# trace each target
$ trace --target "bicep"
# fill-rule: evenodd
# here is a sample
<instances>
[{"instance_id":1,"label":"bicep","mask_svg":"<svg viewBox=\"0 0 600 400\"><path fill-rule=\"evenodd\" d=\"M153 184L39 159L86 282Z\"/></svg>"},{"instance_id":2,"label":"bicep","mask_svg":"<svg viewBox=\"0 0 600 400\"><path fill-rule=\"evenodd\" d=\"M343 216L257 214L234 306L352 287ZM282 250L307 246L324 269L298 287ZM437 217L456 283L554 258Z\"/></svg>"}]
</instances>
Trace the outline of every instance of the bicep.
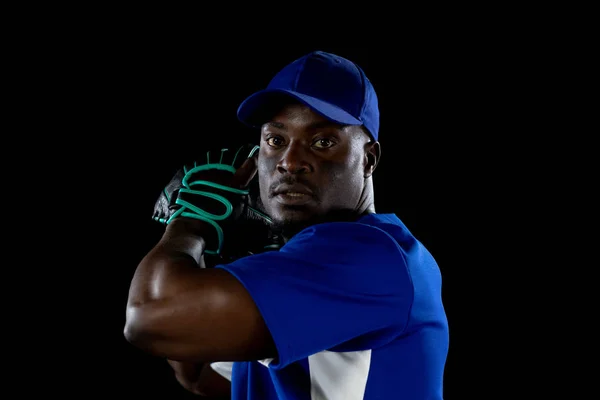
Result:
<instances>
[{"instance_id":1,"label":"bicep","mask_svg":"<svg viewBox=\"0 0 600 400\"><path fill-rule=\"evenodd\" d=\"M139 331L138 340L134 343L153 354L175 360L205 362L221 360L234 361L252 360L273 357L275 350L270 334L263 319L252 298L241 283L227 271L220 269L198 269L182 291L169 297L129 307L127 318L138 321L135 325Z\"/></svg>"}]
</instances>

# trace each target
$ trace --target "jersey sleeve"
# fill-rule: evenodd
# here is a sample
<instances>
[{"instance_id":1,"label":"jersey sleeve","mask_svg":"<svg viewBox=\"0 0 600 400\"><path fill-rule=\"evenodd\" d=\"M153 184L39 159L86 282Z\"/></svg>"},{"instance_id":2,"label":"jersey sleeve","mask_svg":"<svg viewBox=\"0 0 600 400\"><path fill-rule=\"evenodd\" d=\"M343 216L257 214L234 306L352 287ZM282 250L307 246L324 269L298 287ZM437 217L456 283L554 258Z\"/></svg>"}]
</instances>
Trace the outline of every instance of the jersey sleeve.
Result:
<instances>
[{"instance_id":1,"label":"jersey sleeve","mask_svg":"<svg viewBox=\"0 0 600 400\"><path fill-rule=\"evenodd\" d=\"M243 284L253 298L265 321L277 347L278 355L276 359L262 362L274 369L282 368L293 362L325 350L351 351L377 347L390 341L399 335L406 324L412 303L413 293L403 252L394 239L380 228L358 223L337 222L317 225L306 229L298 234L277 252L269 252L242 258L226 265L216 266L230 272ZM343 348L351 344L352 348Z\"/></svg>"}]
</instances>

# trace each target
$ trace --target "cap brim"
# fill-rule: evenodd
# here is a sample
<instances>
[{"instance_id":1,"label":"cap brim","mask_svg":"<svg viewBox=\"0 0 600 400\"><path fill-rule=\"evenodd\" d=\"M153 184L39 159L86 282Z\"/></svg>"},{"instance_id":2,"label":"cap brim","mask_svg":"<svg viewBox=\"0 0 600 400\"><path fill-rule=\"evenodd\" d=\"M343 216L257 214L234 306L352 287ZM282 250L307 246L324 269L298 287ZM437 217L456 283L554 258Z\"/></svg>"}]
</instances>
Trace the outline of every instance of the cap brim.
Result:
<instances>
[{"instance_id":1,"label":"cap brim","mask_svg":"<svg viewBox=\"0 0 600 400\"><path fill-rule=\"evenodd\" d=\"M271 112L274 105L273 102L278 96L286 95L306 105L333 122L346 125L362 125L362 122L344 110L332 104L313 97L289 90L279 89L266 89L257 92L245 99L238 108L237 113L238 119L247 125L254 127L260 127L265 121L266 116Z\"/></svg>"}]
</instances>

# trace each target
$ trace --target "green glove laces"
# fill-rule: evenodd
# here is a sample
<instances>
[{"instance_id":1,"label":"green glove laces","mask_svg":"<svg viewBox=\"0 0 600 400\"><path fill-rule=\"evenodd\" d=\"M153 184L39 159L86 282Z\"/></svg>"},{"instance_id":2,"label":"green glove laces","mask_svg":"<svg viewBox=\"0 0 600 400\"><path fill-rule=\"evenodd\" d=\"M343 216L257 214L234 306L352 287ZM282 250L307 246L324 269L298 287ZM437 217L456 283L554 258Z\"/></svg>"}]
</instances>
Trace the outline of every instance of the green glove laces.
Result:
<instances>
[{"instance_id":1,"label":"green glove laces","mask_svg":"<svg viewBox=\"0 0 600 400\"><path fill-rule=\"evenodd\" d=\"M182 180L182 186L178 192L212 199L222 203L225 207L225 211L221 214L214 214L206 211L196 205L177 197L175 203L181 206L166 222L168 225L174 218L181 217L186 217L193 218L207 222L214 227L217 233L218 241L217 249L206 249L204 253L211 254L220 254L223 246L224 238L223 230L218 222L223 221L229 218L233 212L233 206L230 200L225 197L210 190L212 188L237 195L249 195L249 189L238 189L213 182L204 180L193 179L193 175L198 172L210 170L220 170L229 172L233 175L237 170L234 165L242 148L241 146L236 153L231 164L223 164L223 155L229 149L222 149L220 158L218 162L211 163L210 158L210 152L207 153L207 163L203 165L199 165L195 162L194 167L188 170L184 169L185 175ZM252 157L259 148L259 146L255 146L247 157L248 158Z\"/></svg>"}]
</instances>

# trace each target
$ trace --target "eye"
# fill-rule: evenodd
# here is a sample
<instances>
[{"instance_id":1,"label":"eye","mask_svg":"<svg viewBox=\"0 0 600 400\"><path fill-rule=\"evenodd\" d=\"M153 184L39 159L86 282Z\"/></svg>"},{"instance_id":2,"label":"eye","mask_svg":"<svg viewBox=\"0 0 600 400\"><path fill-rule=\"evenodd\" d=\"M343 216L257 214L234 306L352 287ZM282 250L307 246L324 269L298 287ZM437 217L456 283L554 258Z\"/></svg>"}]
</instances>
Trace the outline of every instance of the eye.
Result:
<instances>
[{"instance_id":1,"label":"eye","mask_svg":"<svg viewBox=\"0 0 600 400\"><path fill-rule=\"evenodd\" d=\"M276 136L272 136L265 139L265 140L268 145L272 147L278 147L283 145L284 143L283 139L280 137Z\"/></svg>"},{"instance_id":2,"label":"eye","mask_svg":"<svg viewBox=\"0 0 600 400\"><path fill-rule=\"evenodd\" d=\"M332 147L334 145L335 145L334 141L331 140L326 138L320 138L322 139L317 139L317 140L313 142L313 146L318 148L319 149L324 149Z\"/></svg>"}]
</instances>

